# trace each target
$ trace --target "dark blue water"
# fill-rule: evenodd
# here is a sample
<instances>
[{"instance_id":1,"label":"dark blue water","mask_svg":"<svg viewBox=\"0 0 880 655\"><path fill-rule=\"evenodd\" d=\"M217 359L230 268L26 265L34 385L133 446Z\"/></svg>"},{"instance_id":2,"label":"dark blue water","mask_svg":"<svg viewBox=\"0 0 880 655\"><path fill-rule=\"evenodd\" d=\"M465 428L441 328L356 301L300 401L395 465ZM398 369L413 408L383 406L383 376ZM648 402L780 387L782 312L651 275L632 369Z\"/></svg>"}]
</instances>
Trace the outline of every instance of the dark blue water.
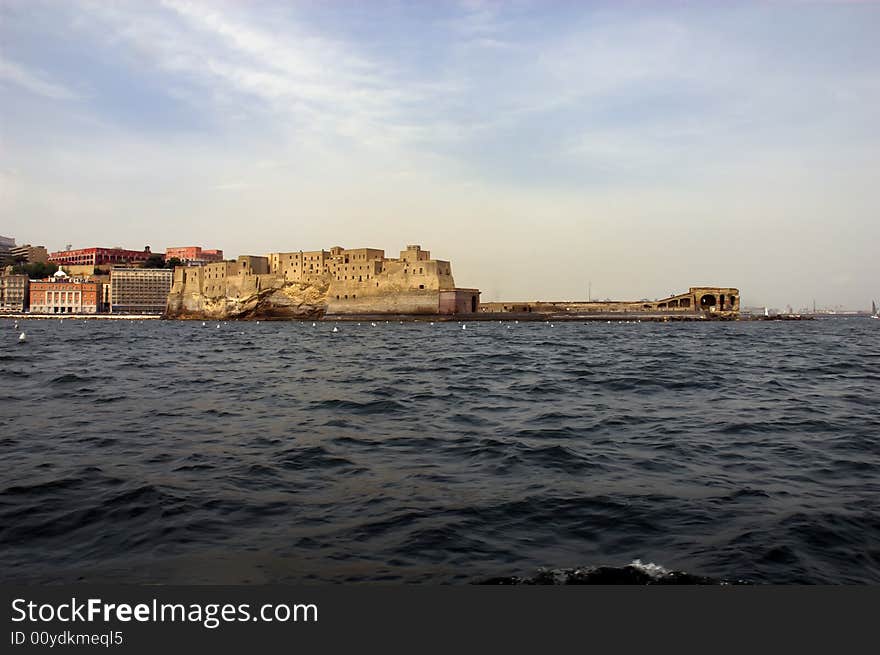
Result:
<instances>
[{"instance_id":1,"label":"dark blue water","mask_svg":"<svg viewBox=\"0 0 880 655\"><path fill-rule=\"evenodd\" d=\"M764 583L880 583L880 321L861 319L819 321L661 324L467 324L342 324L272 323L126 322L69 320L21 322L29 340L20 346L11 320L0 321L0 566L6 582L115 581L165 583L351 581L471 582L499 576L533 576L539 567L622 566L636 559L696 575Z\"/></svg>"}]
</instances>

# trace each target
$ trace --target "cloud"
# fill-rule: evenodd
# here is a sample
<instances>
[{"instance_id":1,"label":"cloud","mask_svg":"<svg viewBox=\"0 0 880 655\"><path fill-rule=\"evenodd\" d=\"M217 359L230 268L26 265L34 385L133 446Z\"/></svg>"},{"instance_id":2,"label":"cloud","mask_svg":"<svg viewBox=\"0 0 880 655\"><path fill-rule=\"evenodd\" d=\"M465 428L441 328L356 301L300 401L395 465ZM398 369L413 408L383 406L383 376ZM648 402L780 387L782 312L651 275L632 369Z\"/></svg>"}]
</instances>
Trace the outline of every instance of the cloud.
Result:
<instances>
[{"instance_id":1,"label":"cloud","mask_svg":"<svg viewBox=\"0 0 880 655\"><path fill-rule=\"evenodd\" d=\"M74 226L83 241L217 240L230 253L365 242L382 247L419 240L453 261L462 284L488 285L489 297L536 297L585 293L579 280L591 279L602 294L641 298L702 279L733 282L772 299L813 284L818 294L839 261L856 262L861 280L877 280L877 265L862 245L880 240L874 217L878 152L872 109L880 102L877 49L870 18L851 20L864 8L786 7L785 3L658 7L650 3L420 3L378 2L362 7L348 3L136 2L72 1L66 4L29 2L13 21L0 22L4 55L18 63L0 68L0 76L23 101L0 106L5 129L0 168L18 172L0 177L0 201L16 232L49 242ZM76 96L59 82L90 92L61 112L26 95L62 99ZM521 261L557 261L561 247L579 253L561 265L522 271ZM808 270L796 257L816 261L815 280L795 281ZM827 261L815 257L827 242Z\"/></svg>"},{"instance_id":2,"label":"cloud","mask_svg":"<svg viewBox=\"0 0 880 655\"><path fill-rule=\"evenodd\" d=\"M253 187L254 185L250 183L246 182L230 182L228 183L219 184L209 187L213 190L227 191L232 191L241 190Z\"/></svg>"},{"instance_id":3,"label":"cloud","mask_svg":"<svg viewBox=\"0 0 880 655\"><path fill-rule=\"evenodd\" d=\"M25 68L20 65L0 57L0 80L13 84L30 92L54 100L71 100L78 99L78 95L63 85L49 80L45 75Z\"/></svg>"},{"instance_id":4,"label":"cloud","mask_svg":"<svg viewBox=\"0 0 880 655\"><path fill-rule=\"evenodd\" d=\"M273 124L298 137L328 135L347 138L365 146L394 145L407 135L407 125L401 119L401 105L418 101L417 93L394 80L394 67L387 62L375 63L343 41L325 38L286 17L282 25L260 25L260 16L238 11L239 6L165 0L159 5L126 12L100 2L85 5L92 16L110 27L107 31L114 46L127 45L152 65L172 75L186 78L210 91L193 97L205 109L221 112L221 116L271 116Z\"/></svg>"}]
</instances>

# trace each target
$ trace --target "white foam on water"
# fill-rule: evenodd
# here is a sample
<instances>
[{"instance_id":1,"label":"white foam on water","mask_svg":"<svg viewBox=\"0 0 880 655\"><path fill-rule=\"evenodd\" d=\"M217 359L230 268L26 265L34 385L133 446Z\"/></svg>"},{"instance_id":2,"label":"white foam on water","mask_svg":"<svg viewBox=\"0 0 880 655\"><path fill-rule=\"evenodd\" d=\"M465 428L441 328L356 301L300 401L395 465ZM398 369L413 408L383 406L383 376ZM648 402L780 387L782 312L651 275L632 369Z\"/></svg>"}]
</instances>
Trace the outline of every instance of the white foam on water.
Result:
<instances>
[{"instance_id":1,"label":"white foam on water","mask_svg":"<svg viewBox=\"0 0 880 655\"><path fill-rule=\"evenodd\" d=\"M653 577L660 577L669 574L669 571L663 566L653 563L644 563L639 559L635 559L629 565Z\"/></svg>"}]
</instances>

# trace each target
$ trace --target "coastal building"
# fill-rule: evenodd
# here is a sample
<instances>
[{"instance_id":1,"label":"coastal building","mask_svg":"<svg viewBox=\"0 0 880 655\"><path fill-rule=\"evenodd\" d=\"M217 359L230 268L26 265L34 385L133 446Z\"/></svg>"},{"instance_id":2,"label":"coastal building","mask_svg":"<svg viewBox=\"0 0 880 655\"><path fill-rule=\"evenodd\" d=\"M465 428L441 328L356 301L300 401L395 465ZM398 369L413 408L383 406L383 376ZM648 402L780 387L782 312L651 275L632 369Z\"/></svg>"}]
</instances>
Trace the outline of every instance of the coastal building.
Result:
<instances>
[{"instance_id":1,"label":"coastal building","mask_svg":"<svg viewBox=\"0 0 880 655\"><path fill-rule=\"evenodd\" d=\"M329 263L331 255L330 251L321 250L317 251L306 251L275 253L269 254L268 258L270 273L280 276L287 282L294 282L309 283L321 280L330 273ZM378 251L381 257L385 251ZM341 248L335 248L332 250L341 250Z\"/></svg>"},{"instance_id":2,"label":"coastal building","mask_svg":"<svg viewBox=\"0 0 880 655\"><path fill-rule=\"evenodd\" d=\"M10 237L6 237L0 236L0 262L3 262L10 255L11 249L15 247L15 239Z\"/></svg>"},{"instance_id":3,"label":"coastal building","mask_svg":"<svg viewBox=\"0 0 880 655\"><path fill-rule=\"evenodd\" d=\"M92 314L99 313L103 308L101 304L101 284L97 282L85 281L70 277L60 269L49 279L37 281L31 281L29 285L29 298L30 312L37 314Z\"/></svg>"},{"instance_id":4,"label":"coastal building","mask_svg":"<svg viewBox=\"0 0 880 655\"><path fill-rule=\"evenodd\" d=\"M456 289L449 261L432 259L430 252L417 245L409 245L395 258L387 258L383 249L367 248L347 249L336 245L329 250L276 253L269 254L270 272L288 282L307 284L325 282L328 286L326 308L328 314L414 313L421 314L449 314L474 312L478 311L479 291L475 289Z\"/></svg>"},{"instance_id":5,"label":"coastal building","mask_svg":"<svg viewBox=\"0 0 880 655\"><path fill-rule=\"evenodd\" d=\"M49 256L47 250L44 246L34 246L28 244L24 245L16 246L11 249L9 254L14 261L27 264L34 263L47 263Z\"/></svg>"},{"instance_id":6,"label":"coastal building","mask_svg":"<svg viewBox=\"0 0 880 655\"><path fill-rule=\"evenodd\" d=\"M422 249L420 245L409 245L395 258L384 257L384 251L369 249L346 250L341 248L332 248L329 264L330 281L327 306L327 314L413 313L418 314L451 314L477 312L480 292L475 289L456 289L449 261L433 259L430 252Z\"/></svg>"},{"instance_id":7,"label":"coastal building","mask_svg":"<svg viewBox=\"0 0 880 655\"><path fill-rule=\"evenodd\" d=\"M165 254L166 261L175 258L188 265L203 265L208 263L219 262L223 261L223 251L218 249L204 249L198 246L188 246L186 247L177 247L167 248Z\"/></svg>"},{"instance_id":8,"label":"coastal building","mask_svg":"<svg viewBox=\"0 0 880 655\"><path fill-rule=\"evenodd\" d=\"M110 312L115 313L142 314L161 314L165 311L168 295L171 289L173 276L173 271L165 269L124 268L112 268L110 276Z\"/></svg>"},{"instance_id":9,"label":"coastal building","mask_svg":"<svg viewBox=\"0 0 880 655\"><path fill-rule=\"evenodd\" d=\"M173 315L236 312L263 313L282 316L337 314L443 314L477 313L479 306L479 290L456 288L449 261L432 259L430 252L417 245L410 245L396 258L386 258L384 250L373 248L347 249L337 245L328 250L276 252L265 257L243 256L234 261L208 264L195 270L179 267L175 269L173 286L169 299L169 313Z\"/></svg>"},{"instance_id":10,"label":"coastal building","mask_svg":"<svg viewBox=\"0 0 880 655\"><path fill-rule=\"evenodd\" d=\"M28 294L29 290L29 280L27 275L4 274L0 276L0 313L18 313L23 312L27 309L29 298Z\"/></svg>"},{"instance_id":11,"label":"coastal building","mask_svg":"<svg viewBox=\"0 0 880 655\"><path fill-rule=\"evenodd\" d=\"M153 254L149 246L145 246L143 251L128 250L120 248L103 248L97 247L54 252L49 255L49 261L58 265L66 267L73 266L105 266L138 264L147 261Z\"/></svg>"}]
</instances>

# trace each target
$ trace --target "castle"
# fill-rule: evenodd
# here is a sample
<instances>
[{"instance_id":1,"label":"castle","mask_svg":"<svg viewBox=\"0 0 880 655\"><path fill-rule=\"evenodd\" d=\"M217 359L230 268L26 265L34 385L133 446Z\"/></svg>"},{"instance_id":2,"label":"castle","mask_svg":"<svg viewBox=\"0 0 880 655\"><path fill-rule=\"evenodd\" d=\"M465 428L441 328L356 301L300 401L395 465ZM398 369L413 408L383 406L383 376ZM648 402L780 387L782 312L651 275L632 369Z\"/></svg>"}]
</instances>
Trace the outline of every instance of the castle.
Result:
<instances>
[{"instance_id":1,"label":"castle","mask_svg":"<svg viewBox=\"0 0 880 655\"><path fill-rule=\"evenodd\" d=\"M398 258L386 258L384 250L369 248L347 249L337 246L327 250L271 253L267 256L239 256L237 260L208 263L203 266L176 267L166 313L170 316L247 317L318 317L326 315L369 314L406 314L445 315L475 313L479 311L479 289L455 288L450 262L431 258L430 252L417 245L408 245Z\"/></svg>"},{"instance_id":2,"label":"castle","mask_svg":"<svg viewBox=\"0 0 880 655\"><path fill-rule=\"evenodd\" d=\"M166 309L168 318L312 318L380 315L433 316L469 315L484 319L517 317L530 320L586 320L604 318L622 320L629 316L645 318L736 318L739 313L739 290L732 287L691 287L687 292L652 301L481 302L478 288L456 288L449 260L431 259L431 253L416 245L409 245L395 258L387 258L383 250L371 248L346 249L336 245L329 250L277 252L262 256L244 255L234 260L176 267Z\"/></svg>"}]
</instances>

